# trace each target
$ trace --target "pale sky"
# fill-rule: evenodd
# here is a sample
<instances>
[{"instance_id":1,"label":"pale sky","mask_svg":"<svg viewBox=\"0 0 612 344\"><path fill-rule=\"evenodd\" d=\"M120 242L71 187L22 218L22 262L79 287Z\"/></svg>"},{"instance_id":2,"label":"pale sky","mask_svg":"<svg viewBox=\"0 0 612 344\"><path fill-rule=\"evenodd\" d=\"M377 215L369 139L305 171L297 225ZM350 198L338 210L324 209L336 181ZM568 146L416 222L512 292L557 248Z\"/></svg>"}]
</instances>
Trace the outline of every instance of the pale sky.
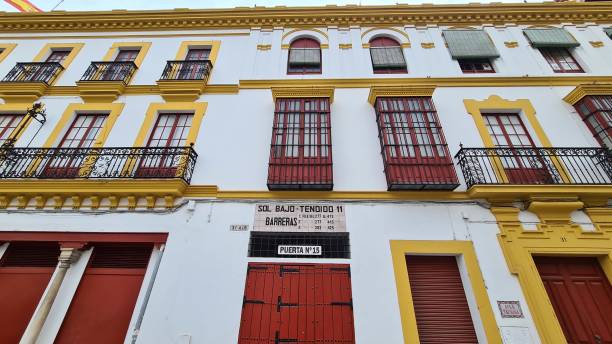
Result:
<instances>
[{"instance_id":1,"label":"pale sky","mask_svg":"<svg viewBox=\"0 0 612 344\"><path fill-rule=\"evenodd\" d=\"M504 2L509 3L532 2L541 2L538 0L479 0L377 0L63 0L60 4L60 0L29 0L35 5L45 11L49 11L57 5L57 10L77 11L80 10L100 10L123 9L135 10L142 9L201 8L230 8L240 6L274 6L278 5L293 6L319 6L329 4L343 5L348 4L377 5L386 5L399 3L418 4L424 3L447 4L457 4L473 2ZM14 8L3 1L0 1L0 11L16 11Z\"/></svg>"}]
</instances>

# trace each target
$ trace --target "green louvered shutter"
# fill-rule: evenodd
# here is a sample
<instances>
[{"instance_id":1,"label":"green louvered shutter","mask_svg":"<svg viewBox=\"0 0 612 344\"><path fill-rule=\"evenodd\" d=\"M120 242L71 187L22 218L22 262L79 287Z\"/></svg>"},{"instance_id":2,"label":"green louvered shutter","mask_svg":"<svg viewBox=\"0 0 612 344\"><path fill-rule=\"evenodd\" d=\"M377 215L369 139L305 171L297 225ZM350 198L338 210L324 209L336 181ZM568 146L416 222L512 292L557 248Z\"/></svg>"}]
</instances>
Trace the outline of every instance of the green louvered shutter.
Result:
<instances>
[{"instance_id":1,"label":"green louvered shutter","mask_svg":"<svg viewBox=\"0 0 612 344\"><path fill-rule=\"evenodd\" d=\"M500 56L494 44L486 32L482 30L446 30L442 32L453 59L478 58L496 58Z\"/></svg>"},{"instance_id":2,"label":"green louvered shutter","mask_svg":"<svg viewBox=\"0 0 612 344\"><path fill-rule=\"evenodd\" d=\"M576 47L580 45L572 35L564 29L558 28L554 28L550 29L525 29L523 32L534 48L553 47L562 47L567 48Z\"/></svg>"},{"instance_id":3,"label":"green louvered shutter","mask_svg":"<svg viewBox=\"0 0 612 344\"><path fill-rule=\"evenodd\" d=\"M291 48L289 52L289 64L293 66L294 65L305 65L309 66L316 65L320 65L321 62L320 49L314 48Z\"/></svg>"},{"instance_id":4,"label":"green louvered shutter","mask_svg":"<svg viewBox=\"0 0 612 344\"><path fill-rule=\"evenodd\" d=\"M607 28L603 30L605 31L605 32L608 36L608 37L612 39L612 28Z\"/></svg>"}]
</instances>

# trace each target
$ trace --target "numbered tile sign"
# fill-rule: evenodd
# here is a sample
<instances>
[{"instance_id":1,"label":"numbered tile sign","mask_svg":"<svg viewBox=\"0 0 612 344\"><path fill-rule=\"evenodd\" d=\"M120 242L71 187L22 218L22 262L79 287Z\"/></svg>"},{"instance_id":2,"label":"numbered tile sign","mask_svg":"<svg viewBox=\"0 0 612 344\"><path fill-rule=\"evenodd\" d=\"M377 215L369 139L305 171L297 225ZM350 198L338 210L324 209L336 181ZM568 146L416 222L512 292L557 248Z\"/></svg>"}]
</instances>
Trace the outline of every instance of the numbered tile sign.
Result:
<instances>
[{"instance_id":1,"label":"numbered tile sign","mask_svg":"<svg viewBox=\"0 0 612 344\"><path fill-rule=\"evenodd\" d=\"M346 222L344 205L315 203L310 204L302 203L267 203L256 205L253 231L278 232L346 232Z\"/></svg>"}]
</instances>

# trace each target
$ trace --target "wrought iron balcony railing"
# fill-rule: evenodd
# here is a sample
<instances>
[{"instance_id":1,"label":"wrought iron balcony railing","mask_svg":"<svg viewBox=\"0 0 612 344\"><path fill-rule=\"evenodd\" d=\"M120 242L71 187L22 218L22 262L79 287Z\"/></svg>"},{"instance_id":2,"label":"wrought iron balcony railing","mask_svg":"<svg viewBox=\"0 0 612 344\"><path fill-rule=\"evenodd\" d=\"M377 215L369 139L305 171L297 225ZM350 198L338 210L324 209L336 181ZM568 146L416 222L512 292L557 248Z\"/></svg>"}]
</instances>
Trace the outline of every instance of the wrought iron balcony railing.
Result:
<instances>
[{"instance_id":1,"label":"wrought iron balcony railing","mask_svg":"<svg viewBox=\"0 0 612 344\"><path fill-rule=\"evenodd\" d=\"M168 61L160 79L161 80L206 80L208 77L212 68L212 64L210 60L177 60L175 61Z\"/></svg>"},{"instance_id":2,"label":"wrought iron balcony railing","mask_svg":"<svg viewBox=\"0 0 612 344\"><path fill-rule=\"evenodd\" d=\"M474 185L485 184L518 184L522 185L543 184L566 184L597 185L612 184L612 154L606 148L577 148L573 147L553 148L519 148L500 147L496 148L461 148L455 157L458 161L464 176L468 188Z\"/></svg>"},{"instance_id":3,"label":"wrought iron balcony railing","mask_svg":"<svg viewBox=\"0 0 612 344\"><path fill-rule=\"evenodd\" d=\"M130 61L115 61L111 62L92 62L82 77L80 81L121 81L125 84L128 84L137 67L135 63Z\"/></svg>"},{"instance_id":4,"label":"wrought iron balcony railing","mask_svg":"<svg viewBox=\"0 0 612 344\"><path fill-rule=\"evenodd\" d=\"M83 178L90 179L120 179L124 178L141 179L181 179L188 183L191 179L197 158L197 153L190 147L124 147L102 148L18 148L0 149L0 179L18 178L67 179Z\"/></svg>"},{"instance_id":5,"label":"wrought iron balcony railing","mask_svg":"<svg viewBox=\"0 0 612 344\"><path fill-rule=\"evenodd\" d=\"M9 72L1 82L42 82L50 85L64 68L60 63L54 62L34 62L30 63L17 63Z\"/></svg>"}]
</instances>

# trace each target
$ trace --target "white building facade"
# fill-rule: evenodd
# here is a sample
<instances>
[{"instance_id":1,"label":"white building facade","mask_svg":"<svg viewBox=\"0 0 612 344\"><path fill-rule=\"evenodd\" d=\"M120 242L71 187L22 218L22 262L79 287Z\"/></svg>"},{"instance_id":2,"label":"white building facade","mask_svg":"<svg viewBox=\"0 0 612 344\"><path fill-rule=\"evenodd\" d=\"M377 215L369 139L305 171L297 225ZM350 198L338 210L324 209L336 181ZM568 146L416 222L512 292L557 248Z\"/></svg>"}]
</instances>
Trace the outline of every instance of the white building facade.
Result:
<instances>
[{"instance_id":1,"label":"white building facade","mask_svg":"<svg viewBox=\"0 0 612 344\"><path fill-rule=\"evenodd\" d=\"M612 6L609 2L432 6L330 6L318 8L263 7L210 10L60 12L0 15L0 140L0 318L1 343L612 343L612 209L612 158Z\"/></svg>"}]
</instances>

